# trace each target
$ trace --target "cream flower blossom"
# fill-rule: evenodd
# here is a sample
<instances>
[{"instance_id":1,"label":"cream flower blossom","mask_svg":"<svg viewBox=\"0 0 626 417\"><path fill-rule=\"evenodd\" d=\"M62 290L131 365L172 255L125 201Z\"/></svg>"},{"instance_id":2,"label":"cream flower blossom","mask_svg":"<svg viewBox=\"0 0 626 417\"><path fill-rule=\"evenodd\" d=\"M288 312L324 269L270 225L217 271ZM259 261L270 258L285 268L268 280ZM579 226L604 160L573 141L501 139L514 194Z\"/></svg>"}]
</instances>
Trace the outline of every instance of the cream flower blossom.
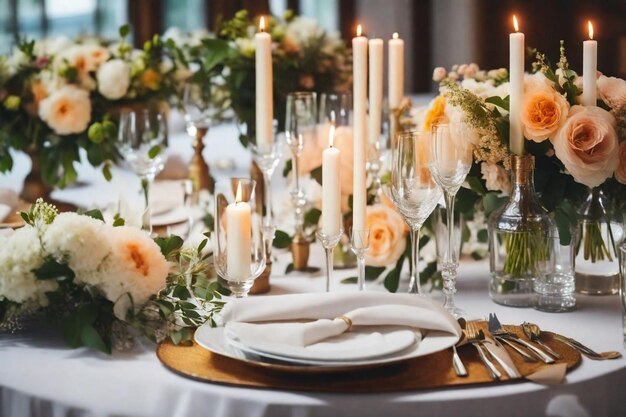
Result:
<instances>
[{"instance_id":1,"label":"cream flower blossom","mask_svg":"<svg viewBox=\"0 0 626 417\"><path fill-rule=\"evenodd\" d=\"M367 207L366 225L370 230L370 243L365 260L367 265L379 267L388 266L394 264L404 252L406 247L405 229L404 227L405 223L400 215L394 210L382 204L378 204Z\"/></svg>"},{"instance_id":2,"label":"cream flower blossom","mask_svg":"<svg viewBox=\"0 0 626 417\"><path fill-rule=\"evenodd\" d=\"M76 281L81 283L83 275L97 270L112 249L110 245L105 224L101 221L84 215L69 212L59 214L51 224L46 229L42 239L43 245L47 253L60 260L65 260L76 275Z\"/></svg>"},{"instance_id":3,"label":"cream flower blossom","mask_svg":"<svg viewBox=\"0 0 626 417\"><path fill-rule=\"evenodd\" d=\"M569 109L569 105L565 97L552 88L551 84L543 74L539 72L533 75L525 77L524 88L524 98L522 103L521 118L525 137L536 142L541 142L547 139L559 129L565 122Z\"/></svg>"},{"instance_id":4,"label":"cream flower blossom","mask_svg":"<svg viewBox=\"0 0 626 417\"><path fill-rule=\"evenodd\" d=\"M597 79L598 96L612 109L618 109L626 106L626 80L614 77L607 77L603 75Z\"/></svg>"},{"instance_id":5,"label":"cream flower blossom","mask_svg":"<svg viewBox=\"0 0 626 417\"><path fill-rule=\"evenodd\" d=\"M38 280L32 271L41 266L44 261L44 255L36 229L26 226L4 238L0 250L0 299L4 298L19 303L30 301L43 306L47 305L48 301L45 293L57 289L57 282L46 280Z\"/></svg>"},{"instance_id":6,"label":"cream flower blossom","mask_svg":"<svg viewBox=\"0 0 626 417\"><path fill-rule=\"evenodd\" d=\"M40 102L39 109L39 116L59 135L77 134L85 131L91 118L91 103L88 92L75 86L67 85L54 92Z\"/></svg>"},{"instance_id":7,"label":"cream flower blossom","mask_svg":"<svg viewBox=\"0 0 626 417\"><path fill-rule=\"evenodd\" d=\"M130 83L130 65L121 59L113 59L101 65L97 72L98 91L106 98L113 100L117 100L123 97L127 93Z\"/></svg>"},{"instance_id":8,"label":"cream flower blossom","mask_svg":"<svg viewBox=\"0 0 626 417\"><path fill-rule=\"evenodd\" d=\"M499 165L482 162L481 165L481 171L482 177L486 182L486 188L491 191L500 191L507 195L510 191L511 186L509 176L505 169Z\"/></svg>"},{"instance_id":9,"label":"cream flower blossom","mask_svg":"<svg viewBox=\"0 0 626 417\"><path fill-rule=\"evenodd\" d=\"M615 172L615 177L617 181L623 184L626 184L626 140L620 144L619 149L618 155L619 163L617 168Z\"/></svg>"},{"instance_id":10,"label":"cream flower blossom","mask_svg":"<svg viewBox=\"0 0 626 417\"><path fill-rule=\"evenodd\" d=\"M599 107L591 106L573 106L570 111L570 116L552 140L556 155L576 181L590 187L594 187L601 184L612 175L618 166L618 141L615 129L616 121L613 115Z\"/></svg>"},{"instance_id":11,"label":"cream flower blossom","mask_svg":"<svg viewBox=\"0 0 626 417\"><path fill-rule=\"evenodd\" d=\"M117 302L123 299L125 295L129 295L137 306L144 304L150 297L165 287L169 268L169 264L161 253L157 244L143 231L136 228L123 226L112 228L109 233L111 245L111 253L105 260L99 270L98 274L93 276L95 283L103 292L106 297L113 302Z\"/></svg>"}]
</instances>

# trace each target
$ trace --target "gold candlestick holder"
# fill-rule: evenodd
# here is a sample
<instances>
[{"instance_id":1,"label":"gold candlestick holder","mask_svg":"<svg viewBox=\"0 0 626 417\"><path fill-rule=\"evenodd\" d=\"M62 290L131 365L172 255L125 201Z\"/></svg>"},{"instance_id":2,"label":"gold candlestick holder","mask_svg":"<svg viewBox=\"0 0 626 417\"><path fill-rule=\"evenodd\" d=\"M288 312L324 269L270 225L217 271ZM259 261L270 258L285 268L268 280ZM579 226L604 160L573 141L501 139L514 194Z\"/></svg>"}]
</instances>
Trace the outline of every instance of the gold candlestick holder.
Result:
<instances>
[{"instance_id":1,"label":"gold candlestick holder","mask_svg":"<svg viewBox=\"0 0 626 417\"><path fill-rule=\"evenodd\" d=\"M293 263L294 270L301 271L306 271L308 268L308 262L309 258L311 241L302 234L298 232L294 237L292 241L291 248Z\"/></svg>"},{"instance_id":2,"label":"gold candlestick holder","mask_svg":"<svg viewBox=\"0 0 626 417\"><path fill-rule=\"evenodd\" d=\"M214 190L214 181L210 174L210 169L202 154L205 147L203 140L208 131L208 128L197 127L196 130L195 138L193 143L194 153L190 163L189 172L189 176L192 182L194 191L207 190L212 194Z\"/></svg>"},{"instance_id":3,"label":"gold candlestick holder","mask_svg":"<svg viewBox=\"0 0 626 417\"><path fill-rule=\"evenodd\" d=\"M397 108L393 108L389 110L390 123L389 128L390 137L390 141L392 148L396 145L398 138L399 134L404 130L402 126L401 118L403 114L410 110L412 106L411 100L405 96Z\"/></svg>"}]
</instances>

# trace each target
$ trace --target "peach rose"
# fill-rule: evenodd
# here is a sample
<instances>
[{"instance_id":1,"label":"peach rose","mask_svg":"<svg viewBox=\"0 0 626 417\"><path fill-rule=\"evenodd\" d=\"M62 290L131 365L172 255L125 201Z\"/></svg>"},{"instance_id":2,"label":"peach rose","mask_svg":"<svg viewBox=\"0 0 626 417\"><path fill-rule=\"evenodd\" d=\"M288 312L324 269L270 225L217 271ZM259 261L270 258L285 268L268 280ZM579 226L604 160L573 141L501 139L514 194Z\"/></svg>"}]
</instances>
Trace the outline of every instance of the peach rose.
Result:
<instances>
[{"instance_id":1,"label":"peach rose","mask_svg":"<svg viewBox=\"0 0 626 417\"><path fill-rule=\"evenodd\" d=\"M79 133L85 131L91 118L91 103L88 92L75 86L68 85L61 88L42 100L39 106L39 115L58 135L65 135Z\"/></svg>"},{"instance_id":2,"label":"peach rose","mask_svg":"<svg viewBox=\"0 0 626 417\"><path fill-rule=\"evenodd\" d=\"M481 162L481 173L482 177L486 182L486 189L492 191L500 191L508 195L510 191L511 187L509 175L504 168L496 164L490 164L486 162Z\"/></svg>"},{"instance_id":3,"label":"peach rose","mask_svg":"<svg viewBox=\"0 0 626 417\"><path fill-rule=\"evenodd\" d=\"M44 83L40 81L36 81L31 84L31 93L33 98L31 102L26 106L26 110L31 116L37 115L40 103L48 96L48 91Z\"/></svg>"},{"instance_id":4,"label":"peach rose","mask_svg":"<svg viewBox=\"0 0 626 417\"><path fill-rule=\"evenodd\" d=\"M569 109L569 105L565 97L554 90L551 86L546 78L541 73L537 73L525 79L525 90L524 99L522 103L521 119L525 137L536 142L542 142L548 138L562 126L567 117Z\"/></svg>"},{"instance_id":5,"label":"peach rose","mask_svg":"<svg viewBox=\"0 0 626 417\"><path fill-rule=\"evenodd\" d=\"M367 207L367 217L366 222L367 226L370 230L370 243L365 259L367 265L380 267L394 264L404 252L406 244L404 225L405 223L400 215L394 210L382 204L378 204Z\"/></svg>"},{"instance_id":6,"label":"peach rose","mask_svg":"<svg viewBox=\"0 0 626 417\"><path fill-rule=\"evenodd\" d=\"M603 75L597 79L598 96L612 109L617 109L626 106L626 80L613 77L607 77Z\"/></svg>"},{"instance_id":7,"label":"peach rose","mask_svg":"<svg viewBox=\"0 0 626 417\"><path fill-rule=\"evenodd\" d=\"M611 176L618 166L618 141L615 129L616 121L613 115L601 108L593 106L573 106L570 111L570 115L565 123L552 139L556 155L576 181L590 187L598 186Z\"/></svg>"},{"instance_id":8,"label":"peach rose","mask_svg":"<svg viewBox=\"0 0 626 417\"><path fill-rule=\"evenodd\" d=\"M618 155L619 162L617 170L615 172L615 177L617 181L623 184L626 184L626 141L623 141L620 145Z\"/></svg>"}]
</instances>

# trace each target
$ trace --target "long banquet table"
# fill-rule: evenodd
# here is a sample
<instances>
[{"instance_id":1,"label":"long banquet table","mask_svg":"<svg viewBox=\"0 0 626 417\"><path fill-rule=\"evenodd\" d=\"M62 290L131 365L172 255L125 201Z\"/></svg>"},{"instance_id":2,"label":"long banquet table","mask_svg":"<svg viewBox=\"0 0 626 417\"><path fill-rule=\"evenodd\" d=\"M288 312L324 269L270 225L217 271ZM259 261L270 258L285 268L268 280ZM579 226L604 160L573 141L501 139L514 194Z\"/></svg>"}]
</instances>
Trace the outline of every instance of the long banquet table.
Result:
<instances>
[{"instance_id":1,"label":"long banquet table","mask_svg":"<svg viewBox=\"0 0 626 417\"><path fill-rule=\"evenodd\" d=\"M494 385L407 392L360 394L334 394L250 389L196 382L171 373L160 364L155 354L155 346L146 342L138 343L132 351L115 353L109 356L83 349L68 350L60 338L51 331L34 327L14 334L0 334L0 416L166 416L170 417L195 416L316 416L339 415L361 416L454 415L475 416L496 415L519 416L611 416L626 415L626 400L623 395L626 384L626 360L595 362L584 358L580 366L567 375L565 383L547 387L529 381ZM570 313L550 314L528 309L505 308L491 302L487 293L488 266L486 261L467 260L461 263L458 286L458 305L471 316L484 317L490 312L497 313L502 322L516 324L527 321L539 324L542 328L574 337L598 350L618 350L624 354L620 305L616 296L602 297L577 296L577 310ZM116 200L121 195L139 199L132 187L140 184L128 172L116 171L113 183L105 183L93 168L82 167L80 173L81 186L55 192L54 197L71 201L102 206ZM218 176L246 175L249 158L232 146L219 146L227 140L235 141L231 126L212 130L207 141L207 159L211 165L227 156L233 159L237 167L225 172L213 172ZM289 259L289 254L279 254L272 278L272 294L321 291L325 282L321 272L312 275L282 274ZM16 154L16 171L0 178L0 186L18 189L30 165L24 157ZM183 136L173 138L171 149L184 159L191 155L190 141ZM322 267L323 260L321 248L313 245L310 265ZM355 286L336 283L335 291L356 291ZM336 280L355 274L351 269L337 272ZM370 291L385 291L381 286L371 286Z\"/></svg>"}]
</instances>

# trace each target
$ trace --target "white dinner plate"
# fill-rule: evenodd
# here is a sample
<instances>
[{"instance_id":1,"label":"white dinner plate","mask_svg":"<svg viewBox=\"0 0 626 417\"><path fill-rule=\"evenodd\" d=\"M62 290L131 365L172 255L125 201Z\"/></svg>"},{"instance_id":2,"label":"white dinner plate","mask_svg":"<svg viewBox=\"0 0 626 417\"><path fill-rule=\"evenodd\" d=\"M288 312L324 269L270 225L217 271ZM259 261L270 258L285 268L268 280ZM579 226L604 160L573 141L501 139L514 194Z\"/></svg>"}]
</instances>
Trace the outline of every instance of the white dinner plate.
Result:
<instances>
[{"instance_id":1,"label":"white dinner plate","mask_svg":"<svg viewBox=\"0 0 626 417\"><path fill-rule=\"evenodd\" d=\"M266 356L285 361L300 360L321 362L330 361L354 361L365 360L389 355L405 349L421 340L421 334L405 327L379 326L355 326L350 331L334 337L329 338L321 342L302 347L284 343L278 343L267 340L255 340L237 332L227 326L224 333L228 342L245 353L249 353Z\"/></svg>"},{"instance_id":2,"label":"white dinner plate","mask_svg":"<svg viewBox=\"0 0 626 417\"><path fill-rule=\"evenodd\" d=\"M447 349L458 341L458 337L447 332L435 331L425 331L422 340L403 350L386 356L357 361L318 361L302 360L285 362L283 358L282 363L290 366L290 370L300 369L310 371L327 370L335 368L350 369L362 367L368 367L388 364L427 355ZM225 336L223 327L217 327L213 328L206 324L197 329L194 339L200 346L216 354L255 365L265 366L272 363L272 358L267 355L258 356L247 354L229 344Z\"/></svg>"},{"instance_id":3,"label":"white dinner plate","mask_svg":"<svg viewBox=\"0 0 626 417\"><path fill-rule=\"evenodd\" d=\"M179 205L173 209L164 213L152 216L151 221L153 226L165 226L184 222L189 219L189 212L187 208L181 205Z\"/></svg>"}]
</instances>

